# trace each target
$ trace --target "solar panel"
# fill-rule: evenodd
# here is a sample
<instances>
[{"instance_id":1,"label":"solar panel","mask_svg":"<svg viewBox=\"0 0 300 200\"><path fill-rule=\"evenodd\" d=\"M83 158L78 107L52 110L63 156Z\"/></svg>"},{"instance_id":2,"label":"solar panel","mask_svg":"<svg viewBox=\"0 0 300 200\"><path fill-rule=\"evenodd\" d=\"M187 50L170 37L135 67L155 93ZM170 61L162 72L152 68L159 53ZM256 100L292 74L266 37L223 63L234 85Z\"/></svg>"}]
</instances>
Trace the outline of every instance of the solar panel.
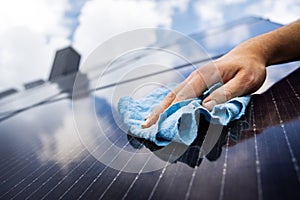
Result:
<instances>
[{"instance_id":1,"label":"solar panel","mask_svg":"<svg viewBox=\"0 0 300 200\"><path fill-rule=\"evenodd\" d=\"M74 128L74 121L70 95L66 82L74 83L74 77L67 77L59 84L43 85L38 88L32 88L29 93L16 94L20 98L9 101L1 101L0 117L0 199L264 199L299 199L300 173L299 169L300 151L298 147L300 143L300 137L298 133L300 126L300 109L299 105L300 97L300 70L297 63L290 63L295 71L286 77L275 72L284 65L270 68L270 74L269 79L273 85L269 85L265 92L253 95L245 115L242 119L232 122L228 126L223 128L221 136L212 150L204 159L199 156L200 151L208 125L204 120L200 119L198 139L179 157L173 148L161 153L157 153L160 148L147 141L124 134L112 115L113 111L109 102L105 97L115 86L114 82L109 82L105 88L92 88L93 101L98 119L105 119L106 123L102 126L106 139L112 143L105 143L104 136L97 134L97 124L90 120L92 111L82 109L80 118L85 124L84 131L92 134L90 150L86 147ZM261 19L250 19L222 29L228 31L239 26L249 26L253 32L253 24L260 24L259 33L278 26ZM131 152L125 159L121 170L116 170L98 161L104 158L112 165L123 152ZM81 76L84 89L94 81L91 77L96 72L92 70ZM86 103L90 101L90 93L84 93L76 101ZM187 73L194 68L183 63L177 69ZM156 170L149 170L158 159L161 163ZM171 73L167 71L157 75L166 77ZM136 168L136 172L126 172L126 168ZM198 34L199 38L204 42L205 36ZM48 95L43 89L51 91ZM262 31L263 23L267 28ZM124 88L129 82L123 82ZM92 152L101 152L96 155ZM115 150L114 154L108 153ZM142 76L141 81L146 78ZM39 95L39 99L34 98ZM14 103L19 106L14 107ZM31 97L34 101L30 102Z\"/></svg>"}]
</instances>

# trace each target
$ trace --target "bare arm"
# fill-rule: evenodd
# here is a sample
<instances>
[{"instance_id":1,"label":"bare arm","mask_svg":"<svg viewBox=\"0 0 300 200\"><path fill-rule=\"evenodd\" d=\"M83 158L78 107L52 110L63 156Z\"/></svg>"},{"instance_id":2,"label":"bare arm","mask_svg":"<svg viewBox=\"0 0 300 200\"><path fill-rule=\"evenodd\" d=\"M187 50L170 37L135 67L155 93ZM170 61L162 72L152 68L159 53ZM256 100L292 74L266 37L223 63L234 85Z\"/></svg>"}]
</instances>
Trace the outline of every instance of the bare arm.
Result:
<instances>
[{"instance_id":1,"label":"bare arm","mask_svg":"<svg viewBox=\"0 0 300 200\"><path fill-rule=\"evenodd\" d=\"M250 39L242 43L220 58L210 63L205 65L191 73L187 79L180 84L171 92L165 98L153 111L146 119L142 127L145 128L150 126L156 122L160 114L172 104L177 102L183 100L200 96L206 89L218 81L222 81L224 85L213 92L207 97L203 101L202 105L210 111L217 104L223 103L234 97L254 92L262 86L266 76L266 71L265 67L272 64L282 63L300 59L300 20L270 32Z\"/></svg>"},{"instance_id":2,"label":"bare arm","mask_svg":"<svg viewBox=\"0 0 300 200\"><path fill-rule=\"evenodd\" d=\"M260 54L262 54L266 63L266 66L273 64L283 63L286 62L298 60L300 59L300 20L298 20L291 24L287 25L275 30L265 34L258 36L247 41L241 45L245 45L252 46L252 48L255 52L255 49L260 48L263 50Z\"/></svg>"}]
</instances>

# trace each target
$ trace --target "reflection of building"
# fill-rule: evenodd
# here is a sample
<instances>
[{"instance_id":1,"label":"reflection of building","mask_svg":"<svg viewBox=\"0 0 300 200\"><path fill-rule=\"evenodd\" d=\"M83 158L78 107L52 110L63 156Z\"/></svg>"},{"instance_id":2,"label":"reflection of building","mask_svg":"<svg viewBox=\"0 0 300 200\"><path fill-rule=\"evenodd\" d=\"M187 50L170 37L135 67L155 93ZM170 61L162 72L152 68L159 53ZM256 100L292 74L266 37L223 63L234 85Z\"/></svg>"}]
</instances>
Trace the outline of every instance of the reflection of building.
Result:
<instances>
[{"instance_id":1,"label":"reflection of building","mask_svg":"<svg viewBox=\"0 0 300 200\"><path fill-rule=\"evenodd\" d=\"M80 56L72 47L68 47L57 51L54 60L49 78L49 81L47 81L40 79L26 83L24 85L25 91L19 91L13 88L0 92L0 100L6 98L8 102L15 100L18 102L19 107L8 111L9 112L0 112L0 122L4 120L8 119L20 113L38 106L49 104L66 99L79 99L85 97L89 94L89 81L87 75L79 71ZM30 101L27 101L27 98L32 98ZM74 92L75 83L76 81L76 89ZM0 101L0 111L2 105ZM4 108L8 106L4 104ZM31 97L30 94L34 95ZM58 89L60 91L55 91Z\"/></svg>"},{"instance_id":2,"label":"reflection of building","mask_svg":"<svg viewBox=\"0 0 300 200\"><path fill-rule=\"evenodd\" d=\"M84 81L87 82L87 80L86 75L83 74L79 72L79 67L81 55L74 49L70 46L57 51L54 59L50 75L49 76L49 81L57 83L63 89L67 89L65 88L71 89L73 86L76 76L81 76L82 78L82 74L85 78ZM37 80L28 82L23 85L26 90L35 88L42 85L47 81L40 79ZM18 93L18 89L12 88L0 92L0 99L6 97L7 97L13 94ZM71 74L72 78L70 76ZM61 79L66 79L64 80Z\"/></svg>"},{"instance_id":3,"label":"reflection of building","mask_svg":"<svg viewBox=\"0 0 300 200\"><path fill-rule=\"evenodd\" d=\"M56 52L56 54L54 60L49 78L50 82L51 81L61 76L63 76L77 72L79 68L80 59L80 55L71 47L67 47Z\"/></svg>"},{"instance_id":4,"label":"reflection of building","mask_svg":"<svg viewBox=\"0 0 300 200\"><path fill-rule=\"evenodd\" d=\"M69 98L80 98L88 95L89 89L89 81L87 75L79 71L80 56L78 52L71 47L68 47L57 51L54 60L49 78L49 81L55 83L59 86L60 90L65 92L69 94ZM76 88L74 91L74 86ZM75 83L76 80L76 85Z\"/></svg>"},{"instance_id":5,"label":"reflection of building","mask_svg":"<svg viewBox=\"0 0 300 200\"><path fill-rule=\"evenodd\" d=\"M24 84L25 89L31 89L41 85L45 83L45 81L40 79L38 80L29 82Z\"/></svg>"},{"instance_id":6,"label":"reflection of building","mask_svg":"<svg viewBox=\"0 0 300 200\"><path fill-rule=\"evenodd\" d=\"M114 91L115 79L106 82L105 86L91 84L97 81L96 73L99 67L88 69L81 77L78 72L79 56L71 47L58 52L53 66L62 68L53 69L50 81L37 87L15 93L0 100L0 199L137 199L277 199L300 199L300 173L299 169L300 161L300 109L299 105L300 83L300 70L283 79L287 66L297 67L300 63L290 63L289 65L268 67L268 77L270 81L282 79L264 94L254 95L245 119L249 124L249 130L244 130L243 124L233 123L225 133L230 137L220 141L208 157L197 162L199 149L197 142L176 162L163 169L145 173L149 165L134 156L124 160L129 166L138 169L138 173L127 173L108 167L89 154L82 141L89 141L96 147L92 149L103 152L98 156L114 163L120 152L133 152L139 155L149 155L150 162L157 154L137 143L131 147L124 132L117 128L112 115L111 100L106 97ZM280 25L260 18L247 18L239 21L192 35L195 41L204 46L212 57L223 54L243 40L276 28ZM75 93L70 90L75 77L79 95L89 91L91 95L76 99L78 104L77 115L82 124L80 136L94 136L80 141L74 121L73 102L69 97ZM105 131L107 137L120 147L120 151L110 151L110 146L103 144L103 137L98 137L101 130ZM65 56L66 60L73 57L75 61L58 63ZM168 161L171 156L167 154L164 158ZM71 66L71 70L63 70L67 66ZM164 78L170 78L166 72ZM126 61L126 68L131 63ZM136 166L141 161L141 168ZM88 90L88 82L92 87ZM101 87L96 92L95 87ZM101 120L94 123L94 119ZM125 150L121 148L126 144ZM115 70L119 66L113 66ZM247 29L248 35L244 34ZM103 124L102 119L107 121Z\"/></svg>"},{"instance_id":7,"label":"reflection of building","mask_svg":"<svg viewBox=\"0 0 300 200\"><path fill-rule=\"evenodd\" d=\"M5 91L0 92L0 98L3 98L10 95L14 94L18 92L15 88L10 88L12 89L3 90Z\"/></svg>"}]
</instances>

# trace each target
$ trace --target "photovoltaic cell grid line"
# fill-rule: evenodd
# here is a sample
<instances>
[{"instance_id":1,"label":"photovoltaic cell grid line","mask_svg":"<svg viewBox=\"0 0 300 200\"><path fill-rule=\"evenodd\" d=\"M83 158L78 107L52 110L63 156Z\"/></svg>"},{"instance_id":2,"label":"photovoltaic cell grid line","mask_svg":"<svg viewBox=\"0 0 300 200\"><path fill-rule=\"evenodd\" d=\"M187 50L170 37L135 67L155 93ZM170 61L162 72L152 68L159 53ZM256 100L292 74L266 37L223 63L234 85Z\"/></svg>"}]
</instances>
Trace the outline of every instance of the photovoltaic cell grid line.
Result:
<instances>
[{"instance_id":1,"label":"photovoltaic cell grid line","mask_svg":"<svg viewBox=\"0 0 300 200\"><path fill-rule=\"evenodd\" d=\"M262 98L254 96L252 103L251 101L249 112L251 112L251 127L250 129L253 133L253 148L255 155L251 161L256 167L256 178L257 198L268 197L268 193L264 191L265 186L264 183L266 180L263 175L267 172L261 168L262 163L260 161L262 153L261 148L264 148L258 140L259 134L257 131L261 131L264 127L260 127L266 123L261 121L265 120L269 120L269 124L278 123L275 127L283 136L280 144L285 144L288 154L284 155L289 159L292 166L294 175L299 182L299 165L296 153L299 155L299 151L292 145L289 133L291 130L284 124L288 122L283 120L286 116L292 110L297 113L297 108L291 107L287 107L289 100L295 99L299 102L298 87L293 86L295 79L286 78L280 82L284 83L289 93L293 95L288 98L283 98L280 90L271 88ZM70 168L66 175L61 177L61 179L55 180L56 184L51 187L47 187L48 182L51 181L56 174L49 176L39 187L31 188L32 182L27 184L27 187L20 187L26 179L31 178L34 182L42 176L50 168L57 163L53 163L45 168L41 165L39 168L30 167L34 162L29 159L33 158L32 152L37 148L32 144L33 151L20 155L19 159L14 157L5 162L11 166L16 166L17 171L13 172L9 170L5 173L1 174L1 178L6 177L6 179L1 179L1 184L10 183L12 186L8 191L3 191L0 197L2 199L9 197L12 199L23 197L22 192L28 190L26 198L33 197L35 193L39 193L40 189L44 187L43 192L38 195L42 199L53 198L52 192L56 190L58 186L65 189L59 197L60 199L69 198L68 194L75 184L80 185L80 182L86 173L91 170L97 161L94 158L92 162L86 158L77 163ZM100 191L90 190L91 186L98 188L93 184L101 184L101 178L110 169L104 166L95 177L90 179L90 183L77 198L85 196L87 198L91 196L101 199L106 199L106 195L109 190L113 190L117 191L118 185L116 184L119 179L127 175L127 173L118 172L109 177L111 181ZM163 167L165 168L152 173L152 179L148 188L145 188L147 196L140 195L142 197L153 198L157 188L166 186L160 185L161 179L170 177L164 177L170 167ZM222 171L223 177L221 183L219 199L228 199L225 192L227 183L226 178L228 175L226 172L232 163L227 163L229 157L234 156L230 154L228 143L230 138L228 136L226 144L223 148L225 149L225 160L219 163L223 166ZM197 191L200 186L193 183L195 179L199 178L199 174L203 173L200 165L193 170L190 170L188 174L184 174L184 176L190 177L184 195L188 200L191 191ZM121 195L126 199L131 190L138 186L137 182L143 174L143 168L134 177L131 182L126 183L127 190ZM83 170L82 174L77 174L77 179L71 185L64 185L64 181L76 170L85 166L91 166ZM175 173L175 176L170 184L170 188L180 187L180 183L176 183L175 179L181 179L182 174ZM25 167L33 170L25 176L18 179ZM77 154L74 159L84 152L83 147ZM286 103L281 106L278 102L282 103L282 98ZM70 164L74 160L70 159L66 165ZM9 180L17 180L14 185ZM299 69L295 74L299 76ZM81 146L77 145L73 150ZM243 146L243 143L240 143L239 145ZM205 188L210 186L201 186ZM128 145L128 141L124 146ZM101 144L97 148L101 148ZM268 113L265 113L267 108ZM87 165L82 163L88 163Z\"/></svg>"},{"instance_id":2,"label":"photovoltaic cell grid line","mask_svg":"<svg viewBox=\"0 0 300 200\"><path fill-rule=\"evenodd\" d=\"M36 152L40 150L41 142L20 142L16 147L16 152L1 150L2 157L0 167L0 199L79 199L206 199L300 199L299 167L300 151L298 147L300 142L298 131L300 127L300 110L299 106L300 100L299 96L300 88L300 69L277 83L262 95L254 95L247 110L245 120L250 125L249 129L234 133L234 129L229 127L222 149L222 153L217 161L210 161L203 159L200 165L193 168L184 163L178 161L157 171L142 173L150 160L155 154L150 154L148 159L137 173L128 173L112 169L104 165L91 156L81 144L73 147L67 152L61 151L56 154L67 161L62 165L50 160L39 161L36 157ZM115 145L119 140L124 139L124 133L119 132L113 123L108 123L112 127L106 127L109 135L113 136ZM119 153L126 150L132 139L125 141ZM135 154L139 152L137 148L128 160L124 167L131 162ZM238 135L236 142L231 139L232 134ZM7 139L4 134L0 134L0 141ZM118 153L110 158L112 163L116 157ZM101 140L94 150L101 147ZM10 120L18 122L13 116ZM26 110L19 115L26 115ZM47 112L47 105L43 108Z\"/></svg>"}]
</instances>

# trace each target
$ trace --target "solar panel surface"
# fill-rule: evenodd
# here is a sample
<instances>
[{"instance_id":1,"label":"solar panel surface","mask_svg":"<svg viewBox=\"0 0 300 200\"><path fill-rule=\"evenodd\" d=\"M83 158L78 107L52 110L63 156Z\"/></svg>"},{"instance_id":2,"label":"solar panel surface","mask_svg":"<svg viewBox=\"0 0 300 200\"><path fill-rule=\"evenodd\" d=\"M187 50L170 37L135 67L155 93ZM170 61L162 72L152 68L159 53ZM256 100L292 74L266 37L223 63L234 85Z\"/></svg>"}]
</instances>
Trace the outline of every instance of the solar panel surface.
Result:
<instances>
[{"instance_id":1,"label":"solar panel surface","mask_svg":"<svg viewBox=\"0 0 300 200\"><path fill-rule=\"evenodd\" d=\"M128 136L121 130L114 118L115 107L110 102L109 96L117 86L125 89L131 84L139 84L149 77L126 81L119 86L110 81L105 87L97 85L97 69L90 69L78 75L83 92L76 97L77 103L91 104L96 111L82 107L78 120L83 120L83 132L94 137L84 140L78 135L74 121L71 99L71 89L75 79L74 75L62 78L55 83L47 83L42 86L4 98L0 100L0 199L201 199L300 199L300 173L299 167L300 153L300 137L298 133L300 129L300 96L300 75L299 62L270 67L267 81L263 89L253 96L245 116L223 128L221 136L211 152L204 158L199 158L199 153L208 124L204 120L200 120L199 137L179 158L172 149L158 155L159 148L146 141ZM205 47L210 55L218 57L243 40L273 29L280 26L269 21L257 18L248 18L238 22L192 35L194 39ZM136 167L136 173L130 173L123 170L116 170L98 161L105 158L112 165L120 154L125 151L131 153L124 163L123 169ZM174 70L157 73L160 67L154 68L150 77L163 78L168 82ZM179 62L175 67L181 74L187 74L193 70L193 66ZM106 138L112 143L111 147L104 142L104 136L98 133L97 123L88 119L95 118L95 114L100 123ZM142 57L133 55L131 60L123 61L129 67ZM152 164L160 161L158 169L153 171L149 170ZM119 150L111 154L113 146L117 146ZM207 61L202 61L200 57L195 63L202 64ZM84 144L90 141L89 152ZM114 77L115 70L106 76ZM94 157L91 152L100 152ZM235 39L224 40L224 36ZM283 77L292 71L291 75Z\"/></svg>"}]
</instances>

